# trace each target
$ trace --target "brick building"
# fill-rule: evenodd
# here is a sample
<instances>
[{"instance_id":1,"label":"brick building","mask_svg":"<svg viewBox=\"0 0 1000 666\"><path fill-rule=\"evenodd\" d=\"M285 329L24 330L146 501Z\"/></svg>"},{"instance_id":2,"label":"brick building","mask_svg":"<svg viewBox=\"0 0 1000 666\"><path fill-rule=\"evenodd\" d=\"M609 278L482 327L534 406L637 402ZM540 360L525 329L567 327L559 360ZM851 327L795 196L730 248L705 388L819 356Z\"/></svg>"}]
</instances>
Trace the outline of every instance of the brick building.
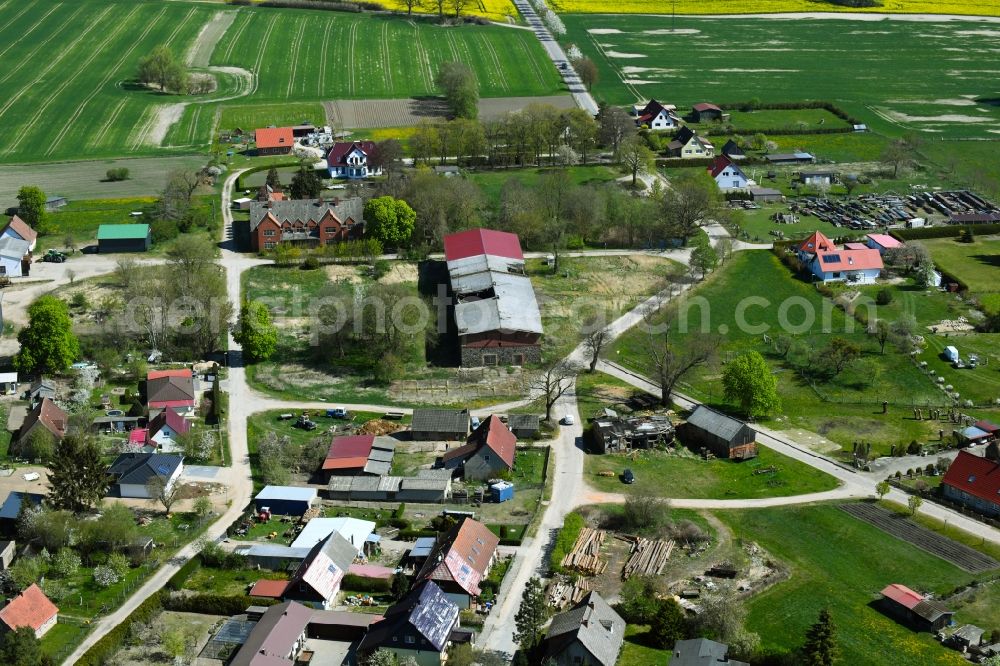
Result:
<instances>
[{"instance_id":1,"label":"brick building","mask_svg":"<svg viewBox=\"0 0 1000 666\"><path fill-rule=\"evenodd\" d=\"M250 207L250 238L252 251L272 250L278 243L287 242L313 246L323 245L361 238L364 230L363 203L360 198L325 200L321 198L314 200L272 200L253 202Z\"/></svg>"}]
</instances>

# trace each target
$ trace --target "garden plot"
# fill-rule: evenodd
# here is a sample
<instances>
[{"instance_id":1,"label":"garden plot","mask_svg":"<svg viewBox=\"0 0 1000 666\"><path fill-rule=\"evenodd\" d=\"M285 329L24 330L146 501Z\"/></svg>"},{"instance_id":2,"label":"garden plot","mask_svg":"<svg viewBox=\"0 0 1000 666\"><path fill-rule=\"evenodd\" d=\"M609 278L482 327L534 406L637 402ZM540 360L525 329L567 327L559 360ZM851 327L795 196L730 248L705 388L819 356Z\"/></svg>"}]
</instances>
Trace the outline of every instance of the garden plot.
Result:
<instances>
[{"instance_id":1,"label":"garden plot","mask_svg":"<svg viewBox=\"0 0 1000 666\"><path fill-rule=\"evenodd\" d=\"M904 517L874 505L853 503L839 506L843 511L878 528L883 531L916 547L940 558L970 573L978 574L1000 568L1000 563L988 556L960 543L954 541L909 521Z\"/></svg>"},{"instance_id":2,"label":"garden plot","mask_svg":"<svg viewBox=\"0 0 1000 666\"><path fill-rule=\"evenodd\" d=\"M992 50L1000 47L1000 38L991 30L969 30L969 24L961 21L924 23L895 21L880 22L878 30L857 30L857 24L847 20L812 20L778 21L756 18L734 20L609 15L603 16L566 16L567 42L573 43L596 62L602 74L593 94L614 103L627 104L651 97L675 104L683 111L695 103L707 101L723 104L755 97L767 102L790 102L806 99L829 100L876 128L898 134L905 131L927 132L936 137L989 137L993 131L1000 131L1000 107L989 102L994 91L984 88L981 81L993 77ZM947 51L961 42L962 54ZM843 48L846 33L850 33L850 49ZM641 87L629 82L637 78L643 80ZM866 63L879 61L879 68L868 67ZM725 44L725 48L705 48L709 45ZM798 54L791 65L788 54ZM956 99L971 102L957 106ZM664 31L654 38L650 31Z\"/></svg>"}]
</instances>

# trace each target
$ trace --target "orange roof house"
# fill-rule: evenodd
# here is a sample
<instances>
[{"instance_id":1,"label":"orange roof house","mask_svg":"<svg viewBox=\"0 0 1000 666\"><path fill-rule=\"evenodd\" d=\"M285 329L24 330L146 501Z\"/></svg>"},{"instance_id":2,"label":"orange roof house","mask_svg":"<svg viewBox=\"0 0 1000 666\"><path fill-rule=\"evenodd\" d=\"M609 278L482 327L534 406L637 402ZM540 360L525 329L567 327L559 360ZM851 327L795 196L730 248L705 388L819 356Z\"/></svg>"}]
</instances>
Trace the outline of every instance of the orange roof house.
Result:
<instances>
[{"instance_id":1,"label":"orange roof house","mask_svg":"<svg viewBox=\"0 0 1000 666\"><path fill-rule=\"evenodd\" d=\"M255 132L255 140L258 155L264 155L287 154L291 152L294 144L294 139L292 127L269 128L257 129Z\"/></svg>"},{"instance_id":2,"label":"orange roof house","mask_svg":"<svg viewBox=\"0 0 1000 666\"><path fill-rule=\"evenodd\" d=\"M877 280L884 266L879 250L870 248L857 244L850 243L838 248L835 243L817 230L798 246L797 256L805 267L819 280L825 282L840 281L857 284L870 284Z\"/></svg>"},{"instance_id":3,"label":"orange roof house","mask_svg":"<svg viewBox=\"0 0 1000 666\"><path fill-rule=\"evenodd\" d=\"M59 610L46 596L36 584L32 584L19 595L10 601L0 612L0 623L8 629L12 631L22 627L30 627L39 638L56 624Z\"/></svg>"}]
</instances>

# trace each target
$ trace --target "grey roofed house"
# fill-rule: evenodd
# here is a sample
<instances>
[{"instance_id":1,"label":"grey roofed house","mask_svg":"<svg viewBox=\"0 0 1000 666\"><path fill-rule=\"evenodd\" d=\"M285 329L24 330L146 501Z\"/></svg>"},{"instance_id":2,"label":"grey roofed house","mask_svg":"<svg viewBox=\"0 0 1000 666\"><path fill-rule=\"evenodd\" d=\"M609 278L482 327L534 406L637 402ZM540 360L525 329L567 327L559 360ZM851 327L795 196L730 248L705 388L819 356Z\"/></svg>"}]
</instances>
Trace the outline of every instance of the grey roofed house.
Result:
<instances>
[{"instance_id":1,"label":"grey roofed house","mask_svg":"<svg viewBox=\"0 0 1000 666\"><path fill-rule=\"evenodd\" d=\"M468 410L421 408L413 411L411 423L411 431L414 439L464 439L468 436L470 428L470 416Z\"/></svg>"},{"instance_id":2,"label":"grey roofed house","mask_svg":"<svg viewBox=\"0 0 1000 666\"><path fill-rule=\"evenodd\" d=\"M530 279L524 276L512 275L491 272L493 296L462 302L460 298L455 307L455 319L459 335L470 335L492 331L525 332L542 334L543 330L540 313Z\"/></svg>"},{"instance_id":3,"label":"grey roofed house","mask_svg":"<svg viewBox=\"0 0 1000 666\"><path fill-rule=\"evenodd\" d=\"M732 666L749 666L744 662L727 659L728 646L718 642L702 638L688 640L681 640L676 642L673 649L673 655L670 662L671 666L715 666L719 665Z\"/></svg>"},{"instance_id":4,"label":"grey roofed house","mask_svg":"<svg viewBox=\"0 0 1000 666\"><path fill-rule=\"evenodd\" d=\"M293 575L285 592L284 598L306 602L318 602L325 608L331 603L339 590L342 581L358 553L358 549L339 533L333 532L323 541L317 543Z\"/></svg>"},{"instance_id":5,"label":"grey roofed house","mask_svg":"<svg viewBox=\"0 0 1000 666\"><path fill-rule=\"evenodd\" d=\"M17 520L23 503L26 500L30 502L32 506L39 506L45 498L43 494L23 492L19 491L11 491L0 508L0 520Z\"/></svg>"},{"instance_id":6,"label":"grey roofed house","mask_svg":"<svg viewBox=\"0 0 1000 666\"><path fill-rule=\"evenodd\" d=\"M440 653L444 651L452 631L458 624L459 608L433 581L427 581L412 589L409 594L386 611L382 620L372 625L358 649L359 655L365 655L385 646L405 650L407 645L413 645L413 650L421 649L421 643L428 644Z\"/></svg>"},{"instance_id":7,"label":"grey roofed house","mask_svg":"<svg viewBox=\"0 0 1000 666\"><path fill-rule=\"evenodd\" d=\"M519 438L527 438L532 437L538 434L540 427L540 419L538 415L534 414L510 414L508 418L507 424L512 433Z\"/></svg>"},{"instance_id":8,"label":"grey roofed house","mask_svg":"<svg viewBox=\"0 0 1000 666\"><path fill-rule=\"evenodd\" d=\"M109 475L115 478L114 483L121 485L130 484L144 486L151 478L158 477L167 480L172 478L176 469L183 463L183 458L179 455L139 453L124 453L119 455L108 469Z\"/></svg>"},{"instance_id":9,"label":"grey roofed house","mask_svg":"<svg viewBox=\"0 0 1000 666\"><path fill-rule=\"evenodd\" d=\"M571 609L555 615L544 639L546 659L552 659L557 665L586 663L614 666L619 655L623 642L626 623L597 592L591 592Z\"/></svg>"},{"instance_id":10,"label":"grey roofed house","mask_svg":"<svg viewBox=\"0 0 1000 666\"><path fill-rule=\"evenodd\" d=\"M51 399L55 397L56 391L53 383L43 377L36 380L32 383L29 389L28 396L29 402L33 402L41 399L47 397Z\"/></svg>"},{"instance_id":11,"label":"grey roofed house","mask_svg":"<svg viewBox=\"0 0 1000 666\"><path fill-rule=\"evenodd\" d=\"M267 666L292 665L304 642L307 627L314 610L296 602L284 602L267 609L249 635L246 641L229 664L229 666Z\"/></svg>"},{"instance_id":12,"label":"grey roofed house","mask_svg":"<svg viewBox=\"0 0 1000 666\"><path fill-rule=\"evenodd\" d=\"M781 201L783 195L781 191L773 188L755 187L750 187L749 191L753 200L756 201Z\"/></svg>"},{"instance_id":13,"label":"grey roofed house","mask_svg":"<svg viewBox=\"0 0 1000 666\"><path fill-rule=\"evenodd\" d=\"M285 221L320 222L329 210L340 220L346 222L350 219L359 224L363 222L363 202L358 196L346 199L326 201L321 199L289 200L262 202L253 202L250 207L250 227L251 231L256 229L269 212L280 224Z\"/></svg>"}]
</instances>

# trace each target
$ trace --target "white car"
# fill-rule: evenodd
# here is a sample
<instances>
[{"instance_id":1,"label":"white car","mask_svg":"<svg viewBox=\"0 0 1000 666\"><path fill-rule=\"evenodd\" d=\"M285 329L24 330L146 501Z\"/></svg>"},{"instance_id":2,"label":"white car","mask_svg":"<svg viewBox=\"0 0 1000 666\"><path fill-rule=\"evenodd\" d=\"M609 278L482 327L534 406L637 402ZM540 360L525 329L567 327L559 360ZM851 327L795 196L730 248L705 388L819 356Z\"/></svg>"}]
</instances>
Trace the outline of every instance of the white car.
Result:
<instances>
[{"instance_id":1,"label":"white car","mask_svg":"<svg viewBox=\"0 0 1000 666\"><path fill-rule=\"evenodd\" d=\"M566 425L570 426L575 424L575 420L572 414L566 414L560 421L562 425Z\"/></svg>"}]
</instances>

